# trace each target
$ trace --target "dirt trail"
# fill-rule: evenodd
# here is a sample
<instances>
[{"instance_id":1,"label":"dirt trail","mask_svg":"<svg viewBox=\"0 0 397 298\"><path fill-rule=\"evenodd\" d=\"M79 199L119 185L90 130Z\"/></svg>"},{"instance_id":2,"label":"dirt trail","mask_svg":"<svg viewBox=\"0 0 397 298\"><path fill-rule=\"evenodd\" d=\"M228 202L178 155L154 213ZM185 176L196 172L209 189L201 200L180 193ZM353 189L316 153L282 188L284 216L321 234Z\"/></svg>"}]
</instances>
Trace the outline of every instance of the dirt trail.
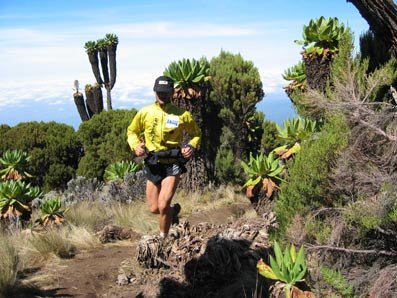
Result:
<instances>
[{"instance_id":1,"label":"dirt trail","mask_svg":"<svg viewBox=\"0 0 397 298\"><path fill-rule=\"evenodd\" d=\"M119 286L116 282L120 267L123 261L136 257L136 249L140 236L135 237L137 238L105 245L98 249L91 251L77 254L73 259L66 260L62 260L60 266L46 272L38 271L32 275L48 274L53 282L50 287L46 286L39 296L35 293L30 296L26 293L14 297L109 297L120 298L139 297L140 290L131 286ZM201 211L190 216L186 219L192 224L196 224L200 222L209 222L215 224L225 224L232 217L239 217L251 206L248 204L241 203L217 209L206 211Z\"/></svg>"}]
</instances>

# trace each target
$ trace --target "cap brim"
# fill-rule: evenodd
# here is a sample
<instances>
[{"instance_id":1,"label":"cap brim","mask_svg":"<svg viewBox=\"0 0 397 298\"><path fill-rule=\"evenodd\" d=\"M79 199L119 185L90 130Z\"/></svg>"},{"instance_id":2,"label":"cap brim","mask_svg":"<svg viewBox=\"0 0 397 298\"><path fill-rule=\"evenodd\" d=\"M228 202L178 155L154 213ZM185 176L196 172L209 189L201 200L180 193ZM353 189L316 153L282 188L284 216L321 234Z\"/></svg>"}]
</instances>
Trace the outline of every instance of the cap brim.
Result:
<instances>
[{"instance_id":1,"label":"cap brim","mask_svg":"<svg viewBox=\"0 0 397 298\"><path fill-rule=\"evenodd\" d=\"M168 86L163 86L159 85L161 86L157 86L153 88L154 92L158 92L169 93L173 92L173 88Z\"/></svg>"}]
</instances>

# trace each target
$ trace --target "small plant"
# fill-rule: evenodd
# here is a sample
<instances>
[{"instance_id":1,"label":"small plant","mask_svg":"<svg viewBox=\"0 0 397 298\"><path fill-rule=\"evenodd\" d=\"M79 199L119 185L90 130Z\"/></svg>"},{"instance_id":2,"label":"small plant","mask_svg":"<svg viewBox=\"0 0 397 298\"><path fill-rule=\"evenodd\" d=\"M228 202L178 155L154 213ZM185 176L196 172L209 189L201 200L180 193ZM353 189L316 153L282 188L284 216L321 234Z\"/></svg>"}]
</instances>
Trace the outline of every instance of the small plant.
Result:
<instances>
[{"instance_id":1,"label":"small plant","mask_svg":"<svg viewBox=\"0 0 397 298\"><path fill-rule=\"evenodd\" d=\"M267 156L263 154L260 154L255 157L250 152L250 157L248 163L242 161L241 164L245 173L249 177L248 181L244 184L243 188L247 187L246 194L248 198L251 198L262 190L266 193L266 197L269 198L273 195L274 190L278 188L278 183L283 180L279 175L284 170L284 166L280 164L280 160L271 153Z\"/></svg>"},{"instance_id":2,"label":"small plant","mask_svg":"<svg viewBox=\"0 0 397 298\"><path fill-rule=\"evenodd\" d=\"M314 19L310 20L309 24L303 26L303 40L296 40L295 42L298 44L303 45L304 49L304 56L309 57L315 55L320 56L324 56L336 54L339 50L339 42L346 29L343 24L339 23L338 18L330 18L326 19L322 16L318 19Z\"/></svg>"},{"instance_id":3,"label":"small plant","mask_svg":"<svg viewBox=\"0 0 397 298\"><path fill-rule=\"evenodd\" d=\"M107 181L112 181L120 179L123 179L127 173L132 173L137 171L141 168L141 164L137 164L133 162L129 161L120 161L122 162L117 162L108 166L108 167L105 171L104 175L104 179Z\"/></svg>"},{"instance_id":4,"label":"small plant","mask_svg":"<svg viewBox=\"0 0 397 298\"><path fill-rule=\"evenodd\" d=\"M12 216L18 217L22 217L26 218L30 216L31 212L31 201L35 198L41 195L41 193L38 188L34 188L24 182L11 180L0 183L0 219L6 219Z\"/></svg>"},{"instance_id":5,"label":"small plant","mask_svg":"<svg viewBox=\"0 0 397 298\"><path fill-rule=\"evenodd\" d=\"M25 178L33 177L25 171L30 158L27 153L20 150L7 150L0 159L0 165L2 169L0 171L0 178L3 180L21 180Z\"/></svg>"},{"instance_id":6,"label":"small plant","mask_svg":"<svg viewBox=\"0 0 397 298\"><path fill-rule=\"evenodd\" d=\"M330 285L343 297L349 298L350 297L354 297L353 292L353 286L349 284L341 273L330 268L324 267L321 268L321 273L325 281Z\"/></svg>"},{"instance_id":7,"label":"small plant","mask_svg":"<svg viewBox=\"0 0 397 298\"><path fill-rule=\"evenodd\" d=\"M284 73L282 76L284 80L289 81L293 81L285 87L284 87L289 95L291 93L294 91L297 90L303 91L305 88L307 84L306 75L305 65L301 60L300 62L284 71Z\"/></svg>"},{"instance_id":8,"label":"small plant","mask_svg":"<svg viewBox=\"0 0 397 298\"><path fill-rule=\"evenodd\" d=\"M265 277L273 280L277 280L283 283L284 293L285 291L285 297L289 298L291 295L292 289L297 282L303 281L305 276L307 272L307 268L305 260L305 255L303 246L300 248L298 253L297 253L294 245L285 248L284 255L277 241L274 241L273 249L276 257L270 256L270 266L264 263L262 259L257 263L257 268L260 274Z\"/></svg>"},{"instance_id":9,"label":"small plant","mask_svg":"<svg viewBox=\"0 0 397 298\"><path fill-rule=\"evenodd\" d=\"M63 214L68 210L61 210L61 200L58 198L52 198L42 202L40 206L41 215L37 222L41 225L45 227L54 225L59 225L63 223L65 219Z\"/></svg>"},{"instance_id":10,"label":"small plant","mask_svg":"<svg viewBox=\"0 0 397 298\"><path fill-rule=\"evenodd\" d=\"M296 118L285 120L282 128L277 125L278 134L278 138L285 142L285 145L279 147L274 149L274 153L282 159L287 159L300 151L300 146L301 142L309 138L316 130L317 126L317 122L308 119Z\"/></svg>"}]
</instances>

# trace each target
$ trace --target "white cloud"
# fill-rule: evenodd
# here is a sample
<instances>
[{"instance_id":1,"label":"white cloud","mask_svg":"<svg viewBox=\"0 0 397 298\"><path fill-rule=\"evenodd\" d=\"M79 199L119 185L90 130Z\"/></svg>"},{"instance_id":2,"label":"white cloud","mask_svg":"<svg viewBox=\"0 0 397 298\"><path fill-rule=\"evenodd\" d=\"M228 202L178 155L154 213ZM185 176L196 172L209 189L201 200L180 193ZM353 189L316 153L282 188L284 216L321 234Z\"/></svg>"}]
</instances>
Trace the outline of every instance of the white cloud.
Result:
<instances>
[{"instance_id":1,"label":"white cloud","mask_svg":"<svg viewBox=\"0 0 397 298\"><path fill-rule=\"evenodd\" d=\"M117 83L112 93L115 104L119 103L125 105L132 102L137 105L142 105L153 99L152 86L154 78L161 74L170 62L184 58L199 58L204 56L208 59L218 55L221 49L234 53L239 53L247 60L251 60L258 69L263 80L265 94L280 91L282 85L281 72L298 60L297 48L286 34L287 24L260 23L237 25L197 24L181 24L169 22L154 22L152 23L135 23L109 26L105 28L95 27L61 28L6 28L0 29L1 38L0 45L0 62L2 69L0 76L3 87L0 96L0 107L12 105L28 105L32 102L46 102L53 105L72 101L73 81L78 79L82 88L86 83L93 83L94 79L84 47L85 41L99 38L107 32L117 32L120 41L117 53ZM285 35L273 38L281 33Z\"/></svg>"}]
</instances>

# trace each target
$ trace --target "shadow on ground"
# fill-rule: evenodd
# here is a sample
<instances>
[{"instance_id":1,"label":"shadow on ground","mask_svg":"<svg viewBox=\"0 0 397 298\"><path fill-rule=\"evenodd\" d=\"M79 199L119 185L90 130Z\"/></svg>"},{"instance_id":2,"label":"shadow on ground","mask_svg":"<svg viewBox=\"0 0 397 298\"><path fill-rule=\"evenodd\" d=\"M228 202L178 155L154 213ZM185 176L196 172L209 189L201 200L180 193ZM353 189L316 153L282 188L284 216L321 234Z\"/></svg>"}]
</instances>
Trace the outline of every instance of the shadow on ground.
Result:
<instances>
[{"instance_id":1,"label":"shadow on ground","mask_svg":"<svg viewBox=\"0 0 397 298\"><path fill-rule=\"evenodd\" d=\"M245 297L253 297L257 298L261 297L269 297L268 289L269 285L263 277L257 274L256 263L260 257L265 258L268 252L265 250L259 251L250 249L250 242L245 240L231 240L217 236L209 238L204 254L187 262L184 266L185 283L181 283L172 278L166 277L160 280L160 292L159 297Z\"/></svg>"}]
</instances>

